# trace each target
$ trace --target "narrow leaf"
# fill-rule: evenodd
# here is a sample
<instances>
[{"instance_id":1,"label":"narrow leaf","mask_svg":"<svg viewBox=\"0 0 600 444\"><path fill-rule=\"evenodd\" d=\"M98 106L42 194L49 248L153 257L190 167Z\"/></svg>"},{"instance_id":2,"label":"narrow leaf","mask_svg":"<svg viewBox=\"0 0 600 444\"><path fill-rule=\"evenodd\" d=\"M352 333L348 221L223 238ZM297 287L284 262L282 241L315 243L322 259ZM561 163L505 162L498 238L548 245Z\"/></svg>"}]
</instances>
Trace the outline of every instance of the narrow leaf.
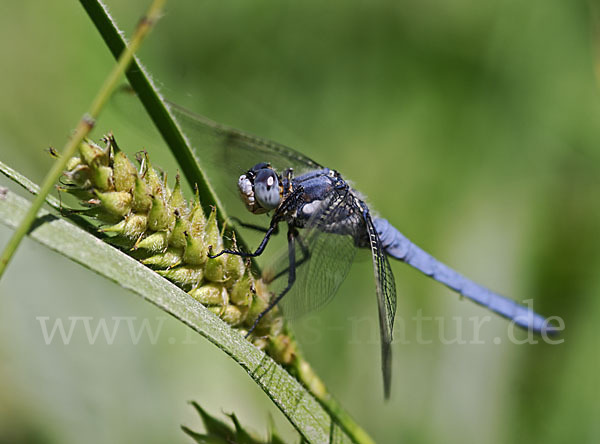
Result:
<instances>
[{"instance_id":1,"label":"narrow leaf","mask_svg":"<svg viewBox=\"0 0 600 444\"><path fill-rule=\"evenodd\" d=\"M29 235L38 242L146 299L192 328L234 359L267 394L306 440L310 442L353 442L326 410L300 383L269 357L248 342L237 332L186 293L134 259L103 242L80 228L45 211L40 211ZM0 197L0 222L12 228L18 226L30 206L30 202L3 188Z\"/></svg>"}]
</instances>

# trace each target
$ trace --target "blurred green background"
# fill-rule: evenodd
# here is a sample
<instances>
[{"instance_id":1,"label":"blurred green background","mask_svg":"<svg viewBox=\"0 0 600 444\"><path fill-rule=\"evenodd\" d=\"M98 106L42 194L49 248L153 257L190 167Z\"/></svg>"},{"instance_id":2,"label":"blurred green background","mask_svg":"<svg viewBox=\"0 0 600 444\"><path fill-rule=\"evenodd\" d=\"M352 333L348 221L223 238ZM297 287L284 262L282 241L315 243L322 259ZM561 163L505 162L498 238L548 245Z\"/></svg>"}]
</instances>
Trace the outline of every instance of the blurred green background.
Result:
<instances>
[{"instance_id":1,"label":"blurred green background","mask_svg":"<svg viewBox=\"0 0 600 444\"><path fill-rule=\"evenodd\" d=\"M169 1L165 15L139 54L167 97L213 119L289 145L350 177L376 209L419 245L470 277L517 300L533 299L537 312L561 316L566 326L562 344L517 344L509 340L507 321L494 317L481 328L478 344L469 318L488 314L402 264L392 263L399 294L392 400L383 402L377 339L361 326L377 324L371 265L359 261L332 304L297 325L305 353L332 392L377 442L435 443L600 442L600 396L597 321L600 316L600 95L595 75L594 19L590 2L548 0L444 1ZM278 428L289 440L296 436L283 417L244 372L218 350L146 302L30 241L25 241L0 286L0 442L76 443L191 442L179 429L181 423L200 428L187 400L195 399L212 413L235 411L253 429L264 433L271 414ZM39 183L53 162L44 151L50 144L60 149L114 62L78 1L44 2L2 2L0 18L0 158ZM39 316L53 320L86 315L95 323L121 316L135 317L136 330L146 318L152 327L163 326L155 344L146 335L135 345L123 324L112 346L101 338L91 345L81 324L76 327L70 344L44 342ZM96 137L111 129L130 154L146 146L157 165L175 171L160 139L137 140L126 115L110 108L97 125ZM129 36L148 1L109 2L109 8ZM436 318L419 330L412 318L419 315ZM11 231L1 226L0 245L4 245ZM459 335L467 344L448 342Z\"/></svg>"}]
</instances>

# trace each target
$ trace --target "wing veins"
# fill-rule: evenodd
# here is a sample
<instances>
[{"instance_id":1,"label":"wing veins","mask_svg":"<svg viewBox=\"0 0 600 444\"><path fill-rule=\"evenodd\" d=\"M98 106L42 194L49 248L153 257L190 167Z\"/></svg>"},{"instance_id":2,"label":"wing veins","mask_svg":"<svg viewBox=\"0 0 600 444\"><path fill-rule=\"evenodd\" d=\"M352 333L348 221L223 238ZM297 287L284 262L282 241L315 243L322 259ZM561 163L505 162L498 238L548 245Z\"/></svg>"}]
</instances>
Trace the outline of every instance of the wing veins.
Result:
<instances>
[{"instance_id":1,"label":"wing veins","mask_svg":"<svg viewBox=\"0 0 600 444\"><path fill-rule=\"evenodd\" d=\"M291 161L291 162L303 164L306 168L319 169L323 168L322 166L310 158L291 148L279 143L263 138L259 137L214 121L206 117L191 111L172 102L168 102L171 109L176 116L180 117L182 121L187 121L187 123L196 127L201 126L222 137L228 142L240 145L246 144L258 149L267 153L274 152Z\"/></svg>"},{"instance_id":2,"label":"wing veins","mask_svg":"<svg viewBox=\"0 0 600 444\"><path fill-rule=\"evenodd\" d=\"M333 194L311 218L307 224L306 232L301 235L301 241L305 243L310 252L310 258L302 267L297 269L297 278L295 286L281 303L284 313L288 319L298 318L305 313L322 307L332 300L341 284L347 275L356 252L356 247L353 240L350 236L327 232L321 229L327 226L329 221L335 220L337 215L345 209L344 205L351 193L340 194ZM329 261L325 262L313 262L316 260ZM321 274L327 268L327 274ZM319 284L323 286L316 289Z\"/></svg>"},{"instance_id":3,"label":"wing veins","mask_svg":"<svg viewBox=\"0 0 600 444\"><path fill-rule=\"evenodd\" d=\"M384 394L386 399L390 397L391 383L391 345L393 337L393 326L396 308L396 293L394 277L386 255L370 215L367 213L365 216L368 238L368 242L371 249L375 277L379 316L381 340L382 364L382 370L384 382Z\"/></svg>"}]
</instances>

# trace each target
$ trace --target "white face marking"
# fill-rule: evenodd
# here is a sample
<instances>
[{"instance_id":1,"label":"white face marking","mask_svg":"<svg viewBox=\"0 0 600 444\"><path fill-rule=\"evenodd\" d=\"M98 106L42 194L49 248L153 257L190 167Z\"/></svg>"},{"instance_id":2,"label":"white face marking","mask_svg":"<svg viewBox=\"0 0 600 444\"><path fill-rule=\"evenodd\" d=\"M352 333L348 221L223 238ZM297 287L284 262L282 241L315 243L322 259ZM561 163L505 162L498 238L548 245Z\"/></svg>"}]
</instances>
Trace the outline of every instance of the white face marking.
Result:
<instances>
[{"instance_id":1,"label":"white face marking","mask_svg":"<svg viewBox=\"0 0 600 444\"><path fill-rule=\"evenodd\" d=\"M241 193L247 196L251 196L253 194L252 190L252 186L251 181L247 179L246 175L241 175L239 178L238 182L238 186L240 190Z\"/></svg>"},{"instance_id":2,"label":"white face marking","mask_svg":"<svg viewBox=\"0 0 600 444\"><path fill-rule=\"evenodd\" d=\"M267 184L270 188L273 185L274 181L273 177L269 177L267 180Z\"/></svg>"},{"instance_id":3,"label":"white face marking","mask_svg":"<svg viewBox=\"0 0 600 444\"><path fill-rule=\"evenodd\" d=\"M253 189L252 184L246 175L241 175L238 180L238 187L243 200L249 210L252 211L254 207L255 202L254 193Z\"/></svg>"}]
</instances>

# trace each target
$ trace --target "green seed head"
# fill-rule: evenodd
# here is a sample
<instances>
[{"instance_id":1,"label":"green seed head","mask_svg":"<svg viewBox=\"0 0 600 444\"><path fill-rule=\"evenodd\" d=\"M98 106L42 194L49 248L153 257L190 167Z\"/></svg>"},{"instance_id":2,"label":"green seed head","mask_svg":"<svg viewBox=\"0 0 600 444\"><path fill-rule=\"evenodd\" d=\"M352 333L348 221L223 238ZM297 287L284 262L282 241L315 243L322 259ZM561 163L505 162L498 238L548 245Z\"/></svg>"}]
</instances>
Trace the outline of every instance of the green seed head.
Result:
<instances>
[{"instance_id":1,"label":"green seed head","mask_svg":"<svg viewBox=\"0 0 600 444\"><path fill-rule=\"evenodd\" d=\"M166 252L157 254L141 260L142 263L146 265L161 269L166 269L177 266L181 263L182 257L182 249L172 248L168 248Z\"/></svg>"},{"instance_id":2,"label":"green seed head","mask_svg":"<svg viewBox=\"0 0 600 444\"><path fill-rule=\"evenodd\" d=\"M92 185L97 189L101 191L111 191L114 189L113 184L113 171L110 167L106 166L101 166L97 167L92 167L90 172Z\"/></svg>"},{"instance_id":3,"label":"green seed head","mask_svg":"<svg viewBox=\"0 0 600 444\"><path fill-rule=\"evenodd\" d=\"M228 304L229 297L225 286L218 284L207 284L202 286L191 291L189 294L204 305L224 307Z\"/></svg>"},{"instance_id":4,"label":"green seed head","mask_svg":"<svg viewBox=\"0 0 600 444\"><path fill-rule=\"evenodd\" d=\"M148 188L148 192L153 195L163 195L163 184L161 179L158 175L156 171L152 168L150 162L148 161L146 162L147 168L143 178Z\"/></svg>"},{"instance_id":5,"label":"green seed head","mask_svg":"<svg viewBox=\"0 0 600 444\"><path fill-rule=\"evenodd\" d=\"M104 193L96 190L94 193L99 200L102 206L102 208L110 214L118 217L122 217L128 214L131 210L132 197L130 193L124 192L108 192Z\"/></svg>"},{"instance_id":6,"label":"green seed head","mask_svg":"<svg viewBox=\"0 0 600 444\"><path fill-rule=\"evenodd\" d=\"M80 154L82 159L84 163L91 167L100 166L109 166L109 154L108 150L104 150L100 147L87 139L80 144L79 149Z\"/></svg>"},{"instance_id":7,"label":"green seed head","mask_svg":"<svg viewBox=\"0 0 600 444\"><path fill-rule=\"evenodd\" d=\"M175 217L173 213L162 196L163 195L152 195L152 206L149 213L148 220L148 229L155 231L165 231L171 229L175 221Z\"/></svg>"},{"instance_id":8,"label":"green seed head","mask_svg":"<svg viewBox=\"0 0 600 444\"><path fill-rule=\"evenodd\" d=\"M137 240L145 233L147 224L147 216L142 214L130 213L125 219L114 225L102 228L103 233L104 232L117 234L131 240Z\"/></svg>"},{"instance_id":9,"label":"green seed head","mask_svg":"<svg viewBox=\"0 0 600 444\"><path fill-rule=\"evenodd\" d=\"M240 324L244 321L247 310L233 305L227 305L223 307L223 308L220 314L221 319L227 323L232 326L236 326Z\"/></svg>"},{"instance_id":10,"label":"green seed head","mask_svg":"<svg viewBox=\"0 0 600 444\"><path fill-rule=\"evenodd\" d=\"M190 234L193 236L203 236L207 221L201 206L198 195L197 189L195 198L189 218L190 222Z\"/></svg>"},{"instance_id":11,"label":"green seed head","mask_svg":"<svg viewBox=\"0 0 600 444\"><path fill-rule=\"evenodd\" d=\"M134 188L137 175L136 169L123 152L119 150L115 152L113 160L113 173L114 183L116 191L125 191L129 192Z\"/></svg>"},{"instance_id":12,"label":"green seed head","mask_svg":"<svg viewBox=\"0 0 600 444\"><path fill-rule=\"evenodd\" d=\"M175 284L185 289L196 288L200 286L203 276L204 268L201 266L182 265L165 270L157 270L158 273Z\"/></svg>"},{"instance_id":13,"label":"green seed head","mask_svg":"<svg viewBox=\"0 0 600 444\"><path fill-rule=\"evenodd\" d=\"M160 253L165 251L168 247L168 233L163 231L159 232L154 232L143 238L134 246L134 249L141 249L145 250L149 253Z\"/></svg>"},{"instance_id":14,"label":"green seed head","mask_svg":"<svg viewBox=\"0 0 600 444\"><path fill-rule=\"evenodd\" d=\"M185 233L190 231L190 223L187 218L182 217L179 212L180 211L175 211L175 224L173 230L171 234L170 243L171 246L181 248L185 248L187 244Z\"/></svg>"},{"instance_id":15,"label":"green seed head","mask_svg":"<svg viewBox=\"0 0 600 444\"><path fill-rule=\"evenodd\" d=\"M285 365L291 364L296 357L297 349L296 351L295 343L292 342L289 336L282 334L280 334L273 337L270 342L268 351L271 356L274 356L277 361Z\"/></svg>"},{"instance_id":16,"label":"green seed head","mask_svg":"<svg viewBox=\"0 0 600 444\"><path fill-rule=\"evenodd\" d=\"M183 258L185 263L193 265L202 265L206 263L208 259L208 249L202 237L198 236L192 236L190 233L184 232L186 243L184 254Z\"/></svg>"},{"instance_id":17,"label":"green seed head","mask_svg":"<svg viewBox=\"0 0 600 444\"><path fill-rule=\"evenodd\" d=\"M147 228L147 215L143 214L131 213L125 218L125 226L122 234L126 237L133 240L134 239L136 240L141 237Z\"/></svg>"},{"instance_id":18,"label":"green seed head","mask_svg":"<svg viewBox=\"0 0 600 444\"><path fill-rule=\"evenodd\" d=\"M105 140L107 148L103 149L88 140L80 145L80 155L69 160L64 176L68 184L65 188L68 192L87 201L88 209L81 213L110 224L100 230L111 236L109 242L122 248L132 248L132 255L164 277L186 291L229 324L245 334L259 314L268 306L272 296L263 280L254 278L249 264L237 255L224 254L214 259L208 258L209 249L214 254L224 249L223 232L219 228L215 207L206 218L201 205L197 188L192 202L188 205L183 195L180 177L176 176L173 191L167 185L166 174L159 175L152 167L145 152L138 157L140 164L139 173L110 134ZM295 343L286 332L279 311L275 308L262 318L252 336L253 344L269 353L280 363L298 367ZM238 249L234 236L231 249Z\"/></svg>"},{"instance_id":19,"label":"green seed head","mask_svg":"<svg viewBox=\"0 0 600 444\"><path fill-rule=\"evenodd\" d=\"M227 255L225 262L225 271L227 278L232 281L236 281L240 279L245 274L246 268L244 261L239 255ZM237 244L235 234L233 236L232 250L237 250Z\"/></svg>"},{"instance_id":20,"label":"green seed head","mask_svg":"<svg viewBox=\"0 0 600 444\"><path fill-rule=\"evenodd\" d=\"M212 206L212 209L206 224L204 237L207 245L212 248L213 253L217 253L223 250L224 246L222 237L217 224L216 215L216 208Z\"/></svg>"},{"instance_id":21,"label":"green seed head","mask_svg":"<svg viewBox=\"0 0 600 444\"><path fill-rule=\"evenodd\" d=\"M183 195L181 188L180 177L178 173L176 176L176 181L175 186L170 196L169 201L169 205L172 211L176 210L181 214L187 214L188 210L186 201Z\"/></svg>"},{"instance_id":22,"label":"green seed head","mask_svg":"<svg viewBox=\"0 0 600 444\"><path fill-rule=\"evenodd\" d=\"M230 296L233 303L237 305L250 305L254 296L254 280L251 273L249 267L246 272L241 279L237 280L233 285Z\"/></svg>"},{"instance_id":23,"label":"green seed head","mask_svg":"<svg viewBox=\"0 0 600 444\"><path fill-rule=\"evenodd\" d=\"M80 156L72 156L68 161L66 167L66 171L68 172L73 170L81 165L83 165L83 162Z\"/></svg>"},{"instance_id":24,"label":"green seed head","mask_svg":"<svg viewBox=\"0 0 600 444\"><path fill-rule=\"evenodd\" d=\"M134 178L133 199L132 206L133 210L140 213L144 213L149 211L152 205L152 198L148 192L146 184L137 174Z\"/></svg>"},{"instance_id":25,"label":"green seed head","mask_svg":"<svg viewBox=\"0 0 600 444\"><path fill-rule=\"evenodd\" d=\"M225 269L226 257L230 255L222 255L218 257L213 259L209 258L206 263L205 272L205 278L210 281L215 282L225 282L227 279L227 275Z\"/></svg>"}]
</instances>

